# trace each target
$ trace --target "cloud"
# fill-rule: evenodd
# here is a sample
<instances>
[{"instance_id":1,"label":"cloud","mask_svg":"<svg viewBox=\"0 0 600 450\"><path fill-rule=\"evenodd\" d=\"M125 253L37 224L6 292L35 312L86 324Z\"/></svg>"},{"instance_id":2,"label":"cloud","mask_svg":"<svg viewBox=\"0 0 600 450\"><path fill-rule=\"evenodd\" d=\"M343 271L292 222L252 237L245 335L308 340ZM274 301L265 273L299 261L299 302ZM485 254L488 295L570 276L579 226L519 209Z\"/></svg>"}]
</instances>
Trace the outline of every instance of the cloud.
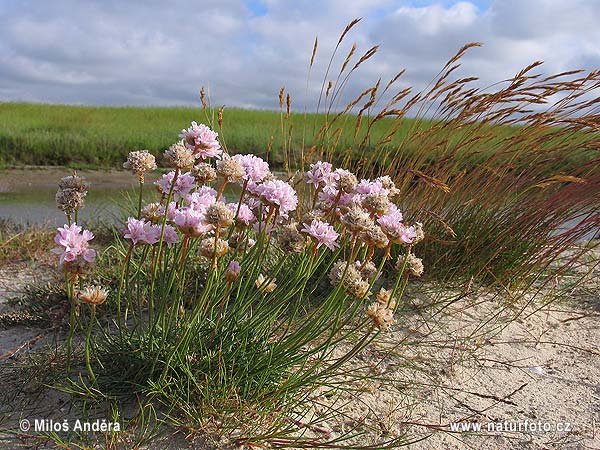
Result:
<instances>
[{"instance_id":1,"label":"cloud","mask_svg":"<svg viewBox=\"0 0 600 450\"><path fill-rule=\"evenodd\" d=\"M544 71L550 73L576 68L593 69L600 67L600 27L600 0L531 0L459 1L329 0L317 3L306 0L212 0L208 1L178 0L168 2L157 0L75 0L31 1L3 0L0 5L0 99L68 103L132 105L197 105L200 86L208 86L213 104L276 109L278 89L283 85L292 93L296 109L314 109L331 54L345 25L355 17L364 17L343 42L328 78L335 80L338 69L353 42L358 44L357 56L374 45L381 44L379 52L353 75L342 100L351 99L379 78L389 79L404 67L407 71L402 83L423 89L448 59L466 42L481 41L485 46L470 52L463 61L462 74L480 76L482 86L511 76L530 62L540 59L546 60ZM318 57L307 89L306 82L309 62L316 34L319 40Z\"/></svg>"}]
</instances>

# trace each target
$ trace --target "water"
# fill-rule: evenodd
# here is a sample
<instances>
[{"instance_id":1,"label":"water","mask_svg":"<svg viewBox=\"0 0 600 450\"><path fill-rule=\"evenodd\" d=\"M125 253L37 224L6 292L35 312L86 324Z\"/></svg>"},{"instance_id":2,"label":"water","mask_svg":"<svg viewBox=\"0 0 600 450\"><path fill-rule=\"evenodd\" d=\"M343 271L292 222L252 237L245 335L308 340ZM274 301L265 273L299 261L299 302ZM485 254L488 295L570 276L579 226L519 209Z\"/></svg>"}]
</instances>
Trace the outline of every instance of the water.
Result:
<instances>
[{"instance_id":1,"label":"water","mask_svg":"<svg viewBox=\"0 0 600 450\"><path fill-rule=\"evenodd\" d=\"M64 213L56 208L55 196L59 179L73 173L72 169L56 168L36 168L32 169L18 169L0 170L0 220L8 220L21 225L32 225L61 226L66 221ZM83 223L100 221L114 223L120 219L126 210L135 208L137 200L137 177L125 171L77 171L78 175L84 176L90 184L89 192L85 199L85 207L79 211L78 222ZM153 182L160 176L155 173L146 177L145 197L158 197L154 190Z\"/></svg>"}]
</instances>

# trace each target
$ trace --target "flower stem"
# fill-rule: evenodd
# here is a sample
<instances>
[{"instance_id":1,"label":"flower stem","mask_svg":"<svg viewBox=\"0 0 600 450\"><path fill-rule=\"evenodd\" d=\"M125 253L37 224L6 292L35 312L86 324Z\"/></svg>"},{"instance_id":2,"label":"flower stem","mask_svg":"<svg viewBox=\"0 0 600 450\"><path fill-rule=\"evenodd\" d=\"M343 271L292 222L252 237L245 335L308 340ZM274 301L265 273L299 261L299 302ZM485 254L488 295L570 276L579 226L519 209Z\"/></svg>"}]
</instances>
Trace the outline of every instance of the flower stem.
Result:
<instances>
[{"instance_id":1,"label":"flower stem","mask_svg":"<svg viewBox=\"0 0 600 450\"><path fill-rule=\"evenodd\" d=\"M85 351L85 356L86 366L92 380L96 384L96 378L91 366L90 359L90 346L91 334L95 321L96 305L91 305L91 314L86 334Z\"/></svg>"}]
</instances>

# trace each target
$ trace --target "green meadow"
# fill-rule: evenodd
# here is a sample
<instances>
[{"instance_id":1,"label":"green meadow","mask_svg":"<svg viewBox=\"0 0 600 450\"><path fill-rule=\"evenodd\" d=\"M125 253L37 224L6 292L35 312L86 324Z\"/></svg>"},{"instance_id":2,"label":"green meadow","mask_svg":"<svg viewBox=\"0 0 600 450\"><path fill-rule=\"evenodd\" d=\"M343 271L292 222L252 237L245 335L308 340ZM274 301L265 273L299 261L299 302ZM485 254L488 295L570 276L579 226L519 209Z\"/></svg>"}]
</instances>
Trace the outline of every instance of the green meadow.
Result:
<instances>
[{"instance_id":1,"label":"green meadow","mask_svg":"<svg viewBox=\"0 0 600 450\"><path fill-rule=\"evenodd\" d=\"M177 130L188 127L191 121L207 123L213 122L217 130L217 111L206 112L202 108L178 107L98 107L17 103L0 103L0 166L23 165L58 165L76 167L113 167L121 165L130 150L147 149L157 155L179 139ZM221 139L231 153L252 153L265 157L271 146L269 158L276 165L282 163L282 122L286 137L292 124L291 142L285 138L294 147L302 146L303 139L308 146L326 119L324 114L312 114L292 113L288 121L277 111L266 111L225 108L223 116L223 127L220 133ZM356 119L347 115L344 125L344 138L353 134ZM370 134L375 139L383 134L387 128L385 120L375 124ZM401 139L402 132L395 136L396 141Z\"/></svg>"}]
</instances>

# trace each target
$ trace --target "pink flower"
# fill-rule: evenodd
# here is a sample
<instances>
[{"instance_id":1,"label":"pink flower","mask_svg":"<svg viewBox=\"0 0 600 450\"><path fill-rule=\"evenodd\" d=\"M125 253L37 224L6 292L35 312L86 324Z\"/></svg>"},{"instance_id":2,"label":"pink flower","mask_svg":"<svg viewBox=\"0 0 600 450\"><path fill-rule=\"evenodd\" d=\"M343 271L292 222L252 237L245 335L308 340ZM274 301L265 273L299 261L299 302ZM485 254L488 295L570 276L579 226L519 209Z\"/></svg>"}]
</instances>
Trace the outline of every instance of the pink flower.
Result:
<instances>
[{"instance_id":1,"label":"pink flower","mask_svg":"<svg viewBox=\"0 0 600 450\"><path fill-rule=\"evenodd\" d=\"M373 180L375 181L370 180L362 179L358 184L355 189L356 193L363 195L374 193L383 193L387 195L390 192L384 188L380 180Z\"/></svg>"},{"instance_id":2,"label":"pink flower","mask_svg":"<svg viewBox=\"0 0 600 450\"><path fill-rule=\"evenodd\" d=\"M127 229L124 234L124 238L130 240L134 245L143 244L147 244L151 245L156 243L160 240L161 228L159 225L154 226L151 222L149 222L144 219L136 219L133 217L129 217L127 221Z\"/></svg>"},{"instance_id":3,"label":"pink flower","mask_svg":"<svg viewBox=\"0 0 600 450\"><path fill-rule=\"evenodd\" d=\"M411 244L413 241L417 236L417 234L414 226L408 226L410 227L406 227L400 237L401 241L407 244Z\"/></svg>"},{"instance_id":4,"label":"pink flower","mask_svg":"<svg viewBox=\"0 0 600 450\"><path fill-rule=\"evenodd\" d=\"M256 218L254 214L248 205L244 203L241 203L239 211L236 220L239 223L243 223L244 225L248 225L256 220ZM234 213L237 211L238 205L237 203L230 203L227 205Z\"/></svg>"},{"instance_id":5,"label":"pink flower","mask_svg":"<svg viewBox=\"0 0 600 450\"><path fill-rule=\"evenodd\" d=\"M184 139L187 147L188 148L193 151L196 158L200 157L203 159L219 156L222 152L218 139L218 134L212 130L207 126L203 124L197 124L194 120L188 129L183 129L179 137Z\"/></svg>"},{"instance_id":6,"label":"pink flower","mask_svg":"<svg viewBox=\"0 0 600 450\"><path fill-rule=\"evenodd\" d=\"M277 207L281 215L286 215L287 213L296 209L298 203L298 199L295 190L286 182L279 180L271 180L256 186L255 191L258 196L268 205Z\"/></svg>"},{"instance_id":7,"label":"pink flower","mask_svg":"<svg viewBox=\"0 0 600 450\"><path fill-rule=\"evenodd\" d=\"M331 225L325 222L313 219L310 225L304 223L304 227L301 231L310 235L317 243L317 249L323 245L327 246L332 251L340 245L335 242L339 235Z\"/></svg>"},{"instance_id":8,"label":"pink flower","mask_svg":"<svg viewBox=\"0 0 600 450\"><path fill-rule=\"evenodd\" d=\"M171 201L167 209L167 220L172 222L174 219L175 215L177 211L177 205L175 201ZM162 205L157 208L157 214L161 216L164 216L165 212L165 207Z\"/></svg>"},{"instance_id":9,"label":"pink flower","mask_svg":"<svg viewBox=\"0 0 600 450\"><path fill-rule=\"evenodd\" d=\"M243 181L250 181L255 183L259 183L264 180L267 176L271 174L268 163L261 158L251 154L243 155L238 154L233 156L232 158L238 161L244 170L245 174L242 178Z\"/></svg>"},{"instance_id":10,"label":"pink flower","mask_svg":"<svg viewBox=\"0 0 600 450\"><path fill-rule=\"evenodd\" d=\"M56 229L58 232L55 236L53 241L61 247L51 250L55 253L60 254L60 265L64 262L70 262L75 261L78 257L82 257L85 261L89 263L93 262L96 256L96 251L88 247L88 242L95 237L89 230L84 230L79 226L74 223L71 226L65 225L61 228Z\"/></svg>"},{"instance_id":11,"label":"pink flower","mask_svg":"<svg viewBox=\"0 0 600 450\"><path fill-rule=\"evenodd\" d=\"M181 232L187 236L194 237L198 237L209 232L213 229L212 225L204 223L204 213L186 206L185 208L180 208L175 215L174 222Z\"/></svg>"},{"instance_id":12,"label":"pink flower","mask_svg":"<svg viewBox=\"0 0 600 450\"><path fill-rule=\"evenodd\" d=\"M178 177L173 189L173 200L176 202L186 197L194 186L195 180L193 176L189 173L181 173ZM171 171L161 177L155 184L160 192L165 195L168 195L176 172Z\"/></svg>"},{"instance_id":13,"label":"pink flower","mask_svg":"<svg viewBox=\"0 0 600 450\"><path fill-rule=\"evenodd\" d=\"M306 174L308 178L307 184L313 184L315 188L322 184L328 185L332 183L340 176L331 169L333 169L332 165L328 162L319 161L310 165L310 170Z\"/></svg>"},{"instance_id":14,"label":"pink flower","mask_svg":"<svg viewBox=\"0 0 600 450\"><path fill-rule=\"evenodd\" d=\"M417 235L413 226L407 227L402 223L403 217L402 213L397 208L393 208L391 211L377 219L377 222L385 234L389 237L391 241L398 243L405 243L410 244Z\"/></svg>"},{"instance_id":15,"label":"pink flower","mask_svg":"<svg viewBox=\"0 0 600 450\"><path fill-rule=\"evenodd\" d=\"M225 277L228 282L233 283L240 275L241 271L241 267L239 263L234 260L229 263L228 268L227 268L225 273Z\"/></svg>"},{"instance_id":16,"label":"pink flower","mask_svg":"<svg viewBox=\"0 0 600 450\"><path fill-rule=\"evenodd\" d=\"M203 186L195 192L187 196L186 200L188 204L191 208L202 212L210 205L216 202L216 198L217 192L212 188L205 186Z\"/></svg>"},{"instance_id":17,"label":"pink flower","mask_svg":"<svg viewBox=\"0 0 600 450\"><path fill-rule=\"evenodd\" d=\"M179 242L179 235L174 227L170 225L166 224L165 227L164 232L163 239L167 246L170 247L174 245L175 243ZM160 232L160 225L155 225L159 227L159 234Z\"/></svg>"}]
</instances>

